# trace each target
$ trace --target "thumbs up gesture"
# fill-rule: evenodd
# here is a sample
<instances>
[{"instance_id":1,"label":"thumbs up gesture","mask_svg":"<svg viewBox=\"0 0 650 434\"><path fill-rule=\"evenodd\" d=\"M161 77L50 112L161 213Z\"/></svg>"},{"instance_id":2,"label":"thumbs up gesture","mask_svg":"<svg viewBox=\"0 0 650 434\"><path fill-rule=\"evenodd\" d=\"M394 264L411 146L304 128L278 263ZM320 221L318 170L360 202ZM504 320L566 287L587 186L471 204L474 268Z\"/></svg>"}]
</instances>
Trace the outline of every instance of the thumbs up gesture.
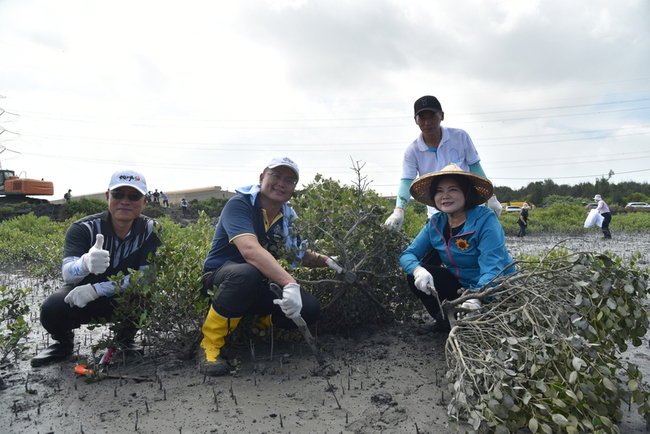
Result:
<instances>
[{"instance_id":1,"label":"thumbs up gesture","mask_svg":"<svg viewBox=\"0 0 650 434\"><path fill-rule=\"evenodd\" d=\"M83 264L88 271L93 274L100 274L106 271L110 263L110 256L108 250L103 250L104 234L97 234L95 243L88 252L82 256Z\"/></svg>"}]
</instances>

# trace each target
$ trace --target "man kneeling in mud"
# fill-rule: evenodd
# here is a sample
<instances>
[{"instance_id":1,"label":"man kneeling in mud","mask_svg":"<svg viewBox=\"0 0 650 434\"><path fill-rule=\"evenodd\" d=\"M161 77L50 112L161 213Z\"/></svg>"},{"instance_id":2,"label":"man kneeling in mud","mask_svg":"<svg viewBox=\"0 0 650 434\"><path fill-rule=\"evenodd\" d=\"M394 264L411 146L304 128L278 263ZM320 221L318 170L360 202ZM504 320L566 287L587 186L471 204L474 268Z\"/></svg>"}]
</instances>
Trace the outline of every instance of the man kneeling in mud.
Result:
<instances>
[{"instance_id":1,"label":"man kneeling in mud","mask_svg":"<svg viewBox=\"0 0 650 434\"><path fill-rule=\"evenodd\" d=\"M74 345L74 334L72 330L84 324L110 321L119 303L119 291L129 285L129 269L142 270L148 266L148 257L161 243L154 230L158 222L140 214L145 209L147 188L144 176L131 170L124 170L113 173L106 194L108 210L98 214L87 216L75 222L68 228L65 239L62 273L65 284L45 300L41 307L40 323L51 335L55 342L32 359L31 366L37 367L64 360L72 354ZM137 329L133 324L118 324L115 340L122 349L142 351L134 340ZM114 276L121 272L126 276L121 287L109 280L109 276Z\"/></svg>"},{"instance_id":2,"label":"man kneeling in mud","mask_svg":"<svg viewBox=\"0 0 650 434\"><path fill-rule=\"evenodd\" d=\"M294 192L299 178L299 170L297 164L288 158L274 158L259 176L259 184L235 189L239 194L228 201L223 210L215 232L210 251L203 267L203 292L215 289L215 294L202 330L203 336L198 353L199 369L204 375L219 376L230 373L230 365L221 352L227 335L235 329L244 315L250 314L257 315L261 323L287 329L297 327L291 319L301 315L308 325L315 323L320 313L320 304L314 296L301 288L296 281L277 261L279 254L283 251L297 255L296 262L308 267L329 267L339 273L343 271L334 259L306 250L301 250L298 238L292 234L292 226L297 215L288 203ZM269 286L274 282L283 287L282 298L276 298Z\"/></svg>"}]
</instances>

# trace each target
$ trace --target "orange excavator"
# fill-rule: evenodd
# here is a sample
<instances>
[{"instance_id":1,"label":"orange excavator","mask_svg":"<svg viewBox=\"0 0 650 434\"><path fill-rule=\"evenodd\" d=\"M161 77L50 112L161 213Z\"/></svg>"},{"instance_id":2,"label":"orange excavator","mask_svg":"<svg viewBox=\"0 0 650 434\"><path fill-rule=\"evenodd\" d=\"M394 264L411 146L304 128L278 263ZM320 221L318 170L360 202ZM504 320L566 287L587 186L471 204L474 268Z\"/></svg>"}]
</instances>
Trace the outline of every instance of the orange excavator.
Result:
<instances>
[{"instance_id":1,"label":"orange excavator","mask_svg":"<svg viewBox=\"0 0 650 434\"><path fill-rule=\"evenodd\" d=\"M27 195L33 196L37 196L41 195L50 196L54 195L53 187L53 183L50 181L39 180L16 177L14 170L8 170L0 169L0 196L4 196L9 199L24 200L28 200ZM42 200L36 199L31 200L40 202Z\"/></svg>"}]
</instances>

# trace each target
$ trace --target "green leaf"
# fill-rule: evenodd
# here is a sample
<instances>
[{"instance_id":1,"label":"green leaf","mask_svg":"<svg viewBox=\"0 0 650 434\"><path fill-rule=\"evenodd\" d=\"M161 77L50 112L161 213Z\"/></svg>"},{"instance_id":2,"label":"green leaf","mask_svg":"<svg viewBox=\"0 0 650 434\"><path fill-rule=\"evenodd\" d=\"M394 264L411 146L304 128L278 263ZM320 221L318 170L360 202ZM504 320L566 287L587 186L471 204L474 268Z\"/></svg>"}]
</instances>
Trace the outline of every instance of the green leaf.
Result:
<instances>
[{"instance_id":1,"label":"green leaf","mask_svg":"<svg viewBox=\"0 0 650 434\"><path fill-rule=\"evenodd\" d=\"M553 422L557 424L558 426L565 427L569 425L569 421L567 420L565 416L556 413L552 415L552 418Z\"/></svg>"},{"instance_id":2,"label":"green leaf","mask_svg":"<svg viewBox=\"0 0 650 434\"><path fill-rule=\"evenodd\" d=\"M539 427L539 424L536 418L531 418L528 423L528 428L532 433L536 433Z\"/></svg>"},{"instance_id":3,"label":"green leaf","mask_svg":"<svg viewBox=\"0 0 650 434\"><path fill-rule=\"evenodd\" d=\"M639 385L638 381L634 379L632 379L627 382L628 389L631 393L632 392L636 391L638 389Z\"/></svg>"},{"instance_id":4,"label":"green leaf","mask_svg":"<svg viewBox=\"0 0 650 434\"><path fill-rule=\"evenodd\" d=\"M572 363L574 370L578 371L580 370L582 366L586 366L586 364L583 360L578 357L574 357L572 361Z\"/></svg>"},{"instance_id":5,"label":"green leaf","mask_svg":"<svg viewBox=\"0 0 650 434\"><path fill-rule=\"evenodd\" d=\"M571 384L575 384L577 380L578 376L578 372L573 370L569 376L569 383Z\"/></svg>"},{"instance_id":6,"label":"green leaf","mask_svg":"<svg viewBox=\"0 0 650 434\"><path fill-rule=\"evenodd\" d=\"M613 392L617 391L616 390L616 387L612 381L607 378L603 378L603 385L609 390Z\"/></svg>"}]
</instances>

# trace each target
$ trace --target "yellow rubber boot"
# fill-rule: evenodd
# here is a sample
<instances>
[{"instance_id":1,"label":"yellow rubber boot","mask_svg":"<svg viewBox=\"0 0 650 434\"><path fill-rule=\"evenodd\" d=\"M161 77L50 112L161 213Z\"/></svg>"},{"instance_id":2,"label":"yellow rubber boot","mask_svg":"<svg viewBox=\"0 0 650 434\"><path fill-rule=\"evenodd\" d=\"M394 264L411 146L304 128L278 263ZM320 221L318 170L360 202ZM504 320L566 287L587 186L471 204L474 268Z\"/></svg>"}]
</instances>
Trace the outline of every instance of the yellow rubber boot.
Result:
<instances>
[{"instance_id":1,"label":"yellow rubber boot","mask_svg":"<svg viewBox=\"0 0 650 434\"><path fill-rule=\"evenodd\" d=\"M211 306L202 328L203 338L200 344L199 352L198 356L200 372L206 375L215 376L221 376L230 372L230 366L228 362L220 356L221 349L225 344L225 337L233 331L239 324L241 318L226 318L219 315Z\"/></svg>"},{"instance_id":2,"label":"yellow rubber boot","mask_svg":"<svg viewBox=\"0 0 650 434\"><path fill-rule=\"evenodd\" d=\"M268 316L260 317L256 318L251 325L251 329L253 333L260 336L264 336L266 333L266 331L272 327L271 315L266 315Z\"/></svg>"}]
</instances>

